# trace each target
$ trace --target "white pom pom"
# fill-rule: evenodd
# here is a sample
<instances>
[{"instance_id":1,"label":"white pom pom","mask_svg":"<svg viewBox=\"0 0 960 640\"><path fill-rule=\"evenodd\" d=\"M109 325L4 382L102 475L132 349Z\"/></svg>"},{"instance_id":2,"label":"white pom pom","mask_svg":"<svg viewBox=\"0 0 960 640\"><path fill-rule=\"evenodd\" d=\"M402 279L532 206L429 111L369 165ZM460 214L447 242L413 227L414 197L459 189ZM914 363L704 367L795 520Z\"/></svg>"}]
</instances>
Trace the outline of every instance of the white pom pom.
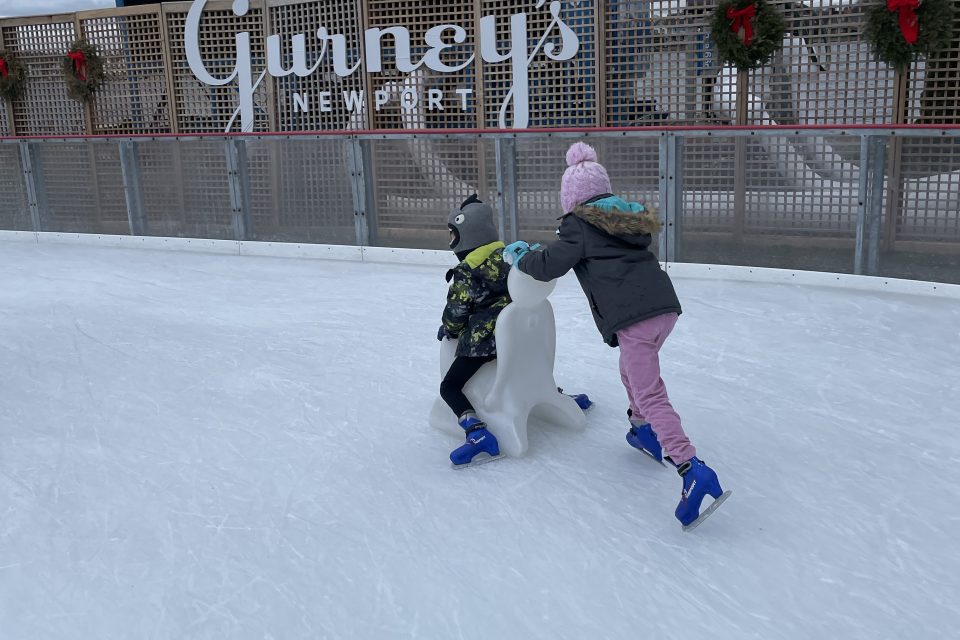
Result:
<instances>
[{"instance_id":1,"label":"white pom pom","mask_svg":"<svg viewBox=\"0 0 960 640\"><path fill-rule=\"evenodd\" d=\"M583 162L597 162L597 155L595 150L588 144L581 142L577 142L570 147L566 154L566 159L568 166L574 166Z\"/></svg>"}]
</instances>

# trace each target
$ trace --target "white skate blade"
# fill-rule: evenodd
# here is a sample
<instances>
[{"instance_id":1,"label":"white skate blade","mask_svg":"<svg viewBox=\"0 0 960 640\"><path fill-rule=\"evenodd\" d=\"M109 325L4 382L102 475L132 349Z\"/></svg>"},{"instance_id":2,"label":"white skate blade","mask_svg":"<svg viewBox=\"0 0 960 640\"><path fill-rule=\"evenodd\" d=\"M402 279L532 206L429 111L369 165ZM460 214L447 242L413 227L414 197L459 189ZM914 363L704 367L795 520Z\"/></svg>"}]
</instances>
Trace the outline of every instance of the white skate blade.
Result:
<instances>
[{"instance_id":1,"label":"white skate blade","mask_svg":"<svg viewBox=\"0 0 960 640\"><path fill-rule=\"evenodd\" d=\"M640 452L662 466L666 467L666 463L662 460L658 460L652 453L645 449L636 449Z\"/></svg>"},{"instance_id":2,"label":"white skate blade","mask_svg":"<svg viewBox=\"0 0 960 640\"><path fill-rule=\"evenodd\" d=\"M682 527L685 532L693 530L707 518L731 495L732 491L726 490L720 497L716 499L700 514L698 518L689 524Z\"/></svg>"},{"instance_id":3,"label":"white skate blade","mask_svg":"<svg viewBox=\"0 0 960 640\"><path fill-rule=\"evenodd\" d=\"M500 454L493 456L485 452L481 452L468 463L459 465L451 463L451 468L456 469L461 469L484 464L501 459L505 455Z\"/></svg>"}]
</instances>

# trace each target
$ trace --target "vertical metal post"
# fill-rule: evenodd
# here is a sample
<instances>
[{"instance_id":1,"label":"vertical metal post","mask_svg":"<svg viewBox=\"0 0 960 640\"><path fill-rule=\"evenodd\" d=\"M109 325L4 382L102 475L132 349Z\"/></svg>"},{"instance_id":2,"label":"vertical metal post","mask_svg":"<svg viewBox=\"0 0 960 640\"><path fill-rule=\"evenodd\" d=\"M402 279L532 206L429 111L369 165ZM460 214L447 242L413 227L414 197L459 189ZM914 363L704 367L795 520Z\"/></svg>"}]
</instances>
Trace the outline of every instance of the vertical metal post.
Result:
<instances>
[{"instance_id":1,"label":"vertical metal post","mask_svg":"<svg viewBox=\"0 0 960 640\"><path fill-rule=\"evenodd\" d=\"M853 272L857 275L863 275L863 248L865 235L866 223L867 200L869 192L870 157L869 136L862 135L860 139L858 190L858 204L856 225L855 250Z\"/></svg>"},{"instance_id":2,"label":"vertical metal post","mask_svg":"<svg viewBox=\"0 0 960 640\"><path fill-rule=\"evenodd\" d=\"M369 163L369 141L350 136L345 142L351 181L351 188L354 213L356 240L357 246L370 246L372 241L371 232L371 221L372 215L368 215L372 202L371 192L368 187Z\"/></svg>"},{"instance_id":3,"label":"vertical metal post","mask_svg":"<svg viewBox=\"0 0 960 640\"><path fill-rule=\"evenodd\" d=\"M683 202L682 177L682 139L672 133L666 132L660 137L659 154L659 203L664 225L658 240L658 257L663 262L677 262L680 257L680 236Z\"/></svg>"},{"instance_id":4,"label":"vertical metal post","mask_svg":"<svg viewBox=\"0 0 960 640\"><path fill-rule=\"evenodd\" d=\"M882 216L884 204L884 181L886 170L887 148L887 138L880 136L870 136L871 181L866 216L867 248L867 263L866 268L869 275L879 275L880 249L882 238Z\"/></svg>"},{"instance_id":5,"label":"vertical metal post","mask_svg":"<svg viewBox=\"0 0 960 640\"><path fill-rule=\"evenodd\" d=\"M734 139L735 147L734 206L733 235L735 242L739 243L742 239L745 230L747 165L747 148L748 138L740 135ZM749 118L749 76L747 71L737 71L736 119L736 124L740 126L748 125Z\"/></svg>"},{"instance_id":6,"label":"vertical metal post","mask_svg":"<svg viewBox=\"0 0 960 640\"><path fill-rule=\"evenodd\" d=\"M667 226L672 218L670 207L671 192L668 179L669 169L669 157L670 151L668 138L666 132L661 132L658 144L658 197L659 209L664 219L664 229L658 236L658 259L663 262L669 262L667 236Z\"/></svg>"},{"instance_id":7,"label":"vertical metal post","mask_svg":"<svg viewBox=\"0 0 960 640\"><path fill-rule=\"evenodd\" d=\"M251 196L249 170L245 141L241 138L229 137L225 140L227 165L227 175L231 202L232 218L235 240L247 240L252 230L251 219Z\"/></svg>"},{"instance_id":8,"label":"vertical metal post","mask_svg":"<svg viewBox=\"0 0 960 640\"><path fill-rule=\"evenodd\" d=\"M138 144L134 141L120 141L119 145L120 159L130 234L135 236L146 235L146 221L142 180L140 168Z\"/></svg>"},{"instance_id":9,"label":"vertical metal post","mask_svg":"<svg viewBox=\"0 0 960 640\"><path fill-rule=\"evenodd\" d=\"M517 169L516 142L514 138L496 138L495 156L497 169L497 203L499 214L499 226L501 234L505 241L512 242L517 240L519 232L518 209Z\"/></svg>"},{"instance_id":10,"label":"vertical metal post","mask_svg":"<svg viewBox=\"0 0 960 640\"><path fill-rule=\"evenodd\" d=\"M42 220L48 215L46 195L44 190L43 177L39 159L36 155L34 144L24 141L19 142L20 157L33 232L42 232Z\"/></svg>"}]
</instances>

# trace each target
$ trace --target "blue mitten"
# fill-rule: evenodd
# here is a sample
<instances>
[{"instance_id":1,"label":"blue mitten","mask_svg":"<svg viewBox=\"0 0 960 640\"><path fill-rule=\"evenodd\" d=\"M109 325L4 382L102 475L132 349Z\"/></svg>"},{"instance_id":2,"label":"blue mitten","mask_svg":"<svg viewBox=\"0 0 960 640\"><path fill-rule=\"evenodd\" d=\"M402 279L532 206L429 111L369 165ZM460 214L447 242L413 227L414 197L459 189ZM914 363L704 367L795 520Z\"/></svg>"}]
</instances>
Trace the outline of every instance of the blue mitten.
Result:
<instances>
[{"instance_id":1,"label":"blue mitten","mask_svg":"<svg viewBox=\"0 0 960 640\"><path fill-rule=\"evenodd\" d=\"M509 264L516 265L525 254L540 247L539 243L531 246L525 241L516 241L506 246L503 251L505 261Z\"/></svg>"},{"instance_id":2,"label":"blue mitten","mask_svg":"<svg viewBox=\"0 0 960 640\"><path fill-rule=\"evenodd\" d=\"M444 326L442 325L438 328L437 339L439 341L443 341L448 335Z\"/></svg>"}]
</instances>

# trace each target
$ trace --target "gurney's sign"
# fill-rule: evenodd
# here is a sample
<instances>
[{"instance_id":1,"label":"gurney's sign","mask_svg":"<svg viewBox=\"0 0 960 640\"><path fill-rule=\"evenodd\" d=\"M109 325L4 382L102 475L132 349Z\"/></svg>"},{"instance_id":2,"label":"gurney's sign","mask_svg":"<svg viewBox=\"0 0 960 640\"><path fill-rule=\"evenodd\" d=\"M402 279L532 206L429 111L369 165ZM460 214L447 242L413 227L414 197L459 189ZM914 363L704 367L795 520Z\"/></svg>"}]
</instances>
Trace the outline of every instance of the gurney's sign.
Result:
<instances>
[{"instance_id":1,"label":"gurney's sign","mask_svg":"<svg viewBox=\"0 0 960 640\"><path fill-rule=\"evenodd\" d=\"M401 26L367 29L364 33L364 59L348 59L352 48L343 34L331 33L321 25L312 36L320 47L319 59L308 66L306 49L307 33L291 36L292 64L284 67L281 51L281 35L272 35L267 38L266 67L255 79L251 61L250 33L245 31L235 34L236 60L233 73L217 78L208 72L201 57L199 35L201 21L207 0L195 0L187 16L185 31L185 46L188 65L199 81L212 86L222 86L237 81L240 103L227 127L229 132L239 114L242 131L252 131L254 124L254 93L267 74L277 78L292 75L307 77L316 72L324 60L330 60L337 76L348 77L362 69L372 73L382 72L385 65L382 52L384 36L391 36L395 51L394 59L389 62L402 74L413 74L427 69L440 73L455 73L473 64L477 57L490 64L510 62L512 82L499 111L499 127L507 128L507 112L512 104L512 128L526 128L529 121L529 66L541 52L552 61L571 60L579 51L579 38L561 17L561 2L553 1L546 7L552 19L533 47L529 45L527 12L510 15L508 37L497 43L497 17L484 15L479 21L478 42L472 43L474 50L466 60L452 64L445 60L445 50L467 42L467 30L457 24L442 24L430 28L419 38L428 51L418 60L412 60L412 38L408 29ZM417 88L408 86L400 95L400 106L407 112L423 106L428 110L442 109L442 92L433 88L423 97ZM367 102L363 91L352 91L341 94L348 111L362 112ZM389 99L387 90L377 89L371 101L378 112ZM232 7L234 15L241 17L249 11L249 0L235 0ZM320 109L331 110L332 92L320 92ZM466 110L470 89L457 89L461 109ZM293 108L309 109L307 99L295 93ZM547 0L537 0L535 9L542 10Z\"/></svg>"}]
</instances>

